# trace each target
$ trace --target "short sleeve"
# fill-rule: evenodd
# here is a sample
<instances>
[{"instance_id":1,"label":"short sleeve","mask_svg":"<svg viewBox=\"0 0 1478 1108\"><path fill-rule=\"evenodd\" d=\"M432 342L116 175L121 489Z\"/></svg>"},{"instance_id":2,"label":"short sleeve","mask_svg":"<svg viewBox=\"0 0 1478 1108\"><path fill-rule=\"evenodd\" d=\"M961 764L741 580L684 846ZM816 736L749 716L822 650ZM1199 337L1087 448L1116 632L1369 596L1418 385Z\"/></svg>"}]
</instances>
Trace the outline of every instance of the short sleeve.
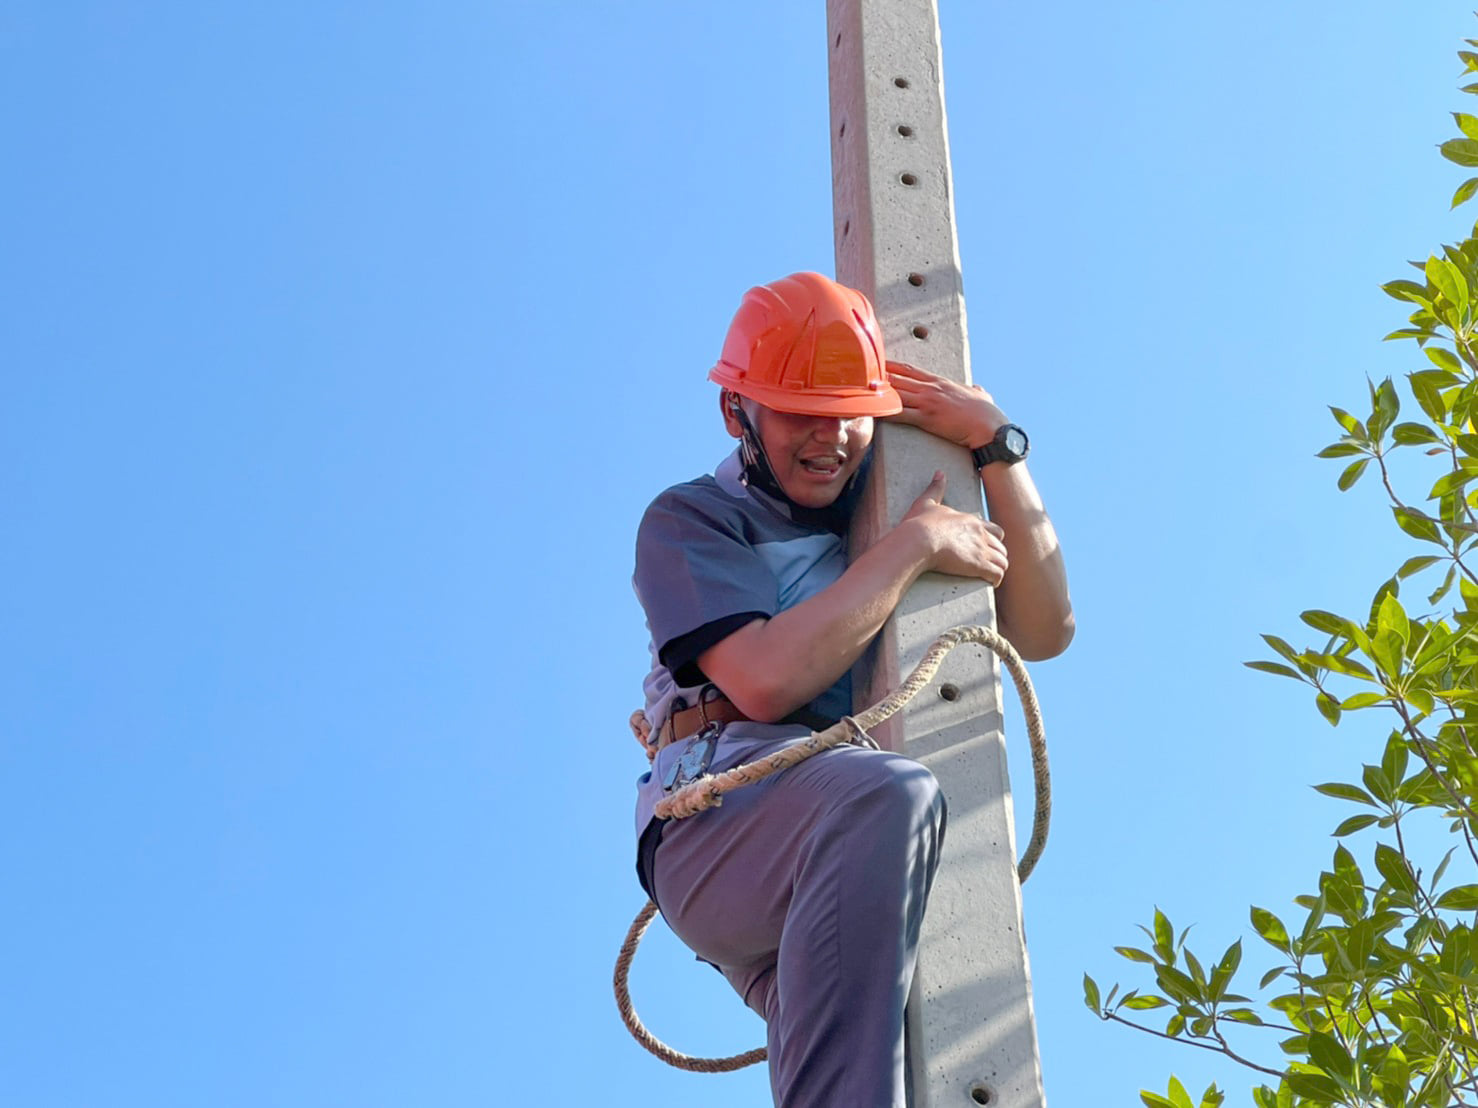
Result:
<instances>
[{"instance_id":1,"label":"short sleeve","mask_svg":"<svg viewBox=\"0 0 1478 1108\"><path fill-rule=\"evenodd\" d=\"M659 659L681 687L701 684L705 679L695 664L699 654L754 618L770 618L779 611L779 586L773 573L746 537L738 512L729 518L684 498L679 488L660 495L645 514L638 530L634 587L645 613Z\"/></svg>"}]
</instances>

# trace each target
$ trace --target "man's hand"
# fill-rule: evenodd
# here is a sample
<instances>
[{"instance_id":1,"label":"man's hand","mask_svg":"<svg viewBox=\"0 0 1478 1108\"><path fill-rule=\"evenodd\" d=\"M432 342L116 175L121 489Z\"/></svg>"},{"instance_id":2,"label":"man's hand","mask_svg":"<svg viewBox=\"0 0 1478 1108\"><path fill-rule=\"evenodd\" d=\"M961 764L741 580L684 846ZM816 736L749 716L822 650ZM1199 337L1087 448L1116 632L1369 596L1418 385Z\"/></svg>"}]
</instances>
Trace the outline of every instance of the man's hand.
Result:
<instances>
[{"instance_id":1,"label":"man's hand","mask_svg":"<svg viewBox=\"0 0 1478 1108\"><path fill-rule=\"evenodd\" d=\"M991 441L999 427L1009 422L1006 416L994 403L989 393L979 386L968 386L904 363L889 361L887 365L890 382L901 396L904 411L888 419L920 428L931 434L969 449L980 447Z\"/></svg>"},{"instance_id":2,"label":"man's hand","mask_svg":"<svg viewBox=\"0 0 1478 1108\"><path fill-rule=\"evenodd\" d=\"M942 471L936 471L929 485L913 504L899 525L916 527L923 533L929 552L927 567L937 572L982 579L993 586L1000 584L1009 566L1003 528L974 514L963 513L942 504L947 479Z\"/></svg>"},{"instance_id":3,"label":"man's hand","mask_svg":"<svg viewBox=\"0 0 1478 1108\"><path fill-rule=\"evenodd\" d=\"M649 762L653 761L657 753L657 737L653 732L642 709L637 709L631 713L628 721L634 737L643 748Z\"/></svg>"}]
</instances>

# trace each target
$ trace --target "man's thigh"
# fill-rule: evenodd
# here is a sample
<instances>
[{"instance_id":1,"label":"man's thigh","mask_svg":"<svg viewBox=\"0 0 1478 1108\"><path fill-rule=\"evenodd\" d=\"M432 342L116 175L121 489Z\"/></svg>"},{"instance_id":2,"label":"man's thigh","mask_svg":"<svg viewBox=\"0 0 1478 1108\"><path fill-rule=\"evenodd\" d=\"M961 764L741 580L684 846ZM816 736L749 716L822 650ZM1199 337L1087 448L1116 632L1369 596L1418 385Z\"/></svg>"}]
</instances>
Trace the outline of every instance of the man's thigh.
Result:
<instances>
[{"instance_id":1,"label":"man's thigh","mask_svg":"<svg viewBox=\"0 0 1478 1108\"><path fill-rule=\"evenodd\" d=\"M848 807L867 794L928 773L920 764L899 755L846 745L826 751L762 781L727 794L720 806L665 826L655 858L654 885L658 904L673 931L700 957L728 971L774 963L797 878L797 870L820 826L843 817Z\"/></svg>"}]
</instances>

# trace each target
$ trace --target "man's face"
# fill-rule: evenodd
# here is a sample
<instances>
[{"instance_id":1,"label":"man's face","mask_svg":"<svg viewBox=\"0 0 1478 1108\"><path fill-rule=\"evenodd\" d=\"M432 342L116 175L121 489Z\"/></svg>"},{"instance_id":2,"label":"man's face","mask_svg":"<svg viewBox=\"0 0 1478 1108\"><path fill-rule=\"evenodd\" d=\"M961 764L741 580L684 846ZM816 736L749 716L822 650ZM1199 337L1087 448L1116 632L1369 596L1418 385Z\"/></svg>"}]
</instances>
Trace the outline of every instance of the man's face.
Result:
<instances>
[{"instance_id":1,"label":"man's face","mask_svg":"<svg viewBox=\"0 0 1478 1108\"><path fill-rule=\"evenodd\" d=\"M796 504L811 508L824 508L835 502L861 464L872 441L874 430L873 417L838 418L790 414L776 411L745 400L745 409L765 450L776 478L785 492ZM729 432L739 438L738 422L728 416Z\"/></svg>"}]
</instances>

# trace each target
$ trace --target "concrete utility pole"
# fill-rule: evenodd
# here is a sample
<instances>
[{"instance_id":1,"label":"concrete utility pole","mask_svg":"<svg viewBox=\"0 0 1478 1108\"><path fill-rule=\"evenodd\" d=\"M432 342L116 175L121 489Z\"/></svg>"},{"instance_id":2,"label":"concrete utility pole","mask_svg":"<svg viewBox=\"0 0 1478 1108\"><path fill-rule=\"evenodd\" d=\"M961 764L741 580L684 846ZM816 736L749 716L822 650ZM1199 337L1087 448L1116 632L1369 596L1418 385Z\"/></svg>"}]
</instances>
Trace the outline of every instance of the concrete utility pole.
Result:
<instances>
[{"instance_id":1,"label":"concrete utility pole","mask_svg":"<svg viewBox=\"0 0 1478 1108\"><path fill-rule=\"evenodd\" d=\"M1006 768L999 673L993 654L981 647L953 650L928 701L922 696L876 738L928 765L940 781L949 805L944 857L933 888L908 1018L909 1102L912 1108L1044 1108L1024 935L1010 792ZM888 355L968 383L971 379L946 127L936 0L827 0L836 268L838 280L870 295L882 325ZM967 453L907 426L881 425L869 495L853 533L857 551L899 520L938 468L947 472L949 505L965 511L981 511L980 483ZM994 623L992 594L984 584L930 574L913 586L857 673L857 702L868 705L899 683L938 633L957 624Z\"/></svg>"}]
</instances>

